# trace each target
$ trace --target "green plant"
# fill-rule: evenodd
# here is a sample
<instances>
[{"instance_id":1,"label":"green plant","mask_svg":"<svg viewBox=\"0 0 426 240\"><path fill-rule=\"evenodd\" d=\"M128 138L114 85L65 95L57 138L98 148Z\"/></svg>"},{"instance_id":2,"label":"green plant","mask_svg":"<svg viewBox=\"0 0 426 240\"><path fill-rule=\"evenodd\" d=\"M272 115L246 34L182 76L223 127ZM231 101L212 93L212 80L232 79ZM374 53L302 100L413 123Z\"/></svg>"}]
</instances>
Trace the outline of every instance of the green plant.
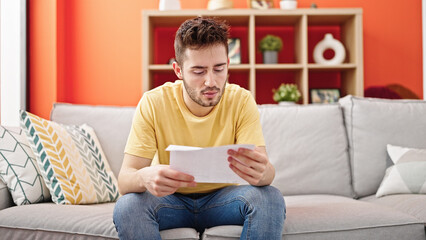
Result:
<instances>
[{"instance_id":1,"label":"green plant","mask_svg":"<svg viewBox=\"0 0 426 240\"><path fill-rule=\"evenodd\" d=\"M301 94L296 85L294 84L284 84L284 83L280 85L278 89L273 89L273 97L274 101L278 102L285 101L291 101L296 102L300 99L301 95Z\"/></svg>"},{"instance_id":2,"label":"green plant","mask_svg":"<svg viewBox=\"0 0 426 240\"><path fill-rule=\"evenodd\" d=\"M282 48L283 44L281 38L277 36L268 34L268 35L265 36L259 43L260 50L263 52L266 51L280 51Z\"/></svg>"}]
</instances>

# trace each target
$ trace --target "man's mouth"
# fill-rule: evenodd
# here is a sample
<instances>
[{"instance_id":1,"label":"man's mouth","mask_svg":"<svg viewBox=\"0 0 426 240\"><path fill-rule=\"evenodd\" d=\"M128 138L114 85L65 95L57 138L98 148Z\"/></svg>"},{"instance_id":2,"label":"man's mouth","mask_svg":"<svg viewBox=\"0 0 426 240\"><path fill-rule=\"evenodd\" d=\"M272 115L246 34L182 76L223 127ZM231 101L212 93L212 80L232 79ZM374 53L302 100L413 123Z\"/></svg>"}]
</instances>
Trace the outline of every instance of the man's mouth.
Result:
<instances>
[{"instance_id":1,"label":"man's mouth","mask_svg":"<svg viewBox=\"0 0 426 240\"><path fill-rule=\"evenodd\" d=\"M206 91L202 93L204 94L203 95L207 97L208 98L214 98L217 94L219 92L215 91Z\"/></svg>"}]
</instances>

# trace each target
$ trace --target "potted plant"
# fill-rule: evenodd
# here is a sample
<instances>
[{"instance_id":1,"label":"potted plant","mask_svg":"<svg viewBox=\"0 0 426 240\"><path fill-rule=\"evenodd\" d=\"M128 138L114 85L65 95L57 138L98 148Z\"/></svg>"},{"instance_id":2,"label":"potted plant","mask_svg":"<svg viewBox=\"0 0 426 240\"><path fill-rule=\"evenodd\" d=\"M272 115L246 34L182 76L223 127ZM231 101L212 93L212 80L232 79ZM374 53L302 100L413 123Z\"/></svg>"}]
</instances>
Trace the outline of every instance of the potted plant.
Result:
<instances>
[{"instance_id":1,"label":"potted plant","mask_svg":"<svg viewBox=\"0 0 426 240\"><path fill-rule=\"evenodd\" d=\"M263 59L264 63L269 64L274 64L278 62L278 51L280 51L281 50L283 45L280 37L274 35L268 34L259 42L259 45L260 49L263 53Z\"/></svg>"},{"instance_id":2,"label":"potted plant","mask_svg":"<svg viewBox=\"0 0 426 240\"><path fill-rule=\"evenodd\" d=\"M279 104L284 103L292 102L293 103L299 101L301 94L296 85L297 84L284 84L284 83L280 85L278 89L273 89L273 100L279 103Z\"/></svg>"}]
</instances>

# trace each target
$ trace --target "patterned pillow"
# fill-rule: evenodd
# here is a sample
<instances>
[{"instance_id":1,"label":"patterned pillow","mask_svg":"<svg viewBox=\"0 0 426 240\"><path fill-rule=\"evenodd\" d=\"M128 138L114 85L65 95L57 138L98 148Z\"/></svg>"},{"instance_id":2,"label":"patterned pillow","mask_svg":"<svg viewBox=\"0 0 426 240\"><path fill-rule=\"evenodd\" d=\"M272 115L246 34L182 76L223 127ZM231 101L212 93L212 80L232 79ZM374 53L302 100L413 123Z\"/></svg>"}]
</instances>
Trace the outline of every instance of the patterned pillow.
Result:
<instances>
[{"instance_id":1,"label":"patterned pillow","mask_svg":"<svg viewBox=\"0 0 426 240\"><path fill-rule=\"evenodd\" d=\"M16 205L23 205L46 201L50 199L50 195L48 190L41 175L33 152L30 147L24 132L19 128L0 127L0 177L6 184L11 194L13 200Z\"/></svg>"},{"instance_id":2,"label":"patterned pillow","mask_svg":"<svg viewBox=\"0 0 426 240\"><path fill-rule=\"evenodd\" d=\"M389 155L394 164L386 170L385 176L376 194L377 197L393 194L426 194L426 149L421 149L407 148L390 145L388 143L387 150Z\"/></svg>"},{"instance_id":3,"label":"patterned pillow","mask_svg":"<svg viewBox=\"0 0 426 240\"><path fill-rule=\"evenodd\" d=\"M114 201L119 197L117 182L110 168L93 129L87 125L75 126L68 126L49 121L27 112L21 110L21 124L26 133L37 159L42 175L51 194L53 202L60 204L87 204Z\"/></svg>"}]
</instances>

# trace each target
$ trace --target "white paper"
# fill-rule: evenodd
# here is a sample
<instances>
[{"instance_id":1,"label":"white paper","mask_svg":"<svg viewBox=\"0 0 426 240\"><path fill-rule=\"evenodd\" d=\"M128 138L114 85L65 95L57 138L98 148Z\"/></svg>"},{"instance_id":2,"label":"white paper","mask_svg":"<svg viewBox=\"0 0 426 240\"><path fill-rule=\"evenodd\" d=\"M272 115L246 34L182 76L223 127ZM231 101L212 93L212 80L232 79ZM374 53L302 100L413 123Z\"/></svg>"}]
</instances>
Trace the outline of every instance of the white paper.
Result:
<instances>
[{"instance_id":1,"label":"white paper","mask_svg":"<svg viewBox=\"0 0 426 240\"><path fill-rule=\"evenodd\" d=\"M185 146L171 145L165 150L170 152L170 166L171 168L188 174L194 176L195 182L206 183L231 183L248 184L248 183L231 170L229 166L228 157L229 156L227 152L229 149L238 150L238 148L243 148L254 149L254 145L244 144L236 144L232 145L228 145L216 147L202 148Z\"/></svg>"}]
</instances>

